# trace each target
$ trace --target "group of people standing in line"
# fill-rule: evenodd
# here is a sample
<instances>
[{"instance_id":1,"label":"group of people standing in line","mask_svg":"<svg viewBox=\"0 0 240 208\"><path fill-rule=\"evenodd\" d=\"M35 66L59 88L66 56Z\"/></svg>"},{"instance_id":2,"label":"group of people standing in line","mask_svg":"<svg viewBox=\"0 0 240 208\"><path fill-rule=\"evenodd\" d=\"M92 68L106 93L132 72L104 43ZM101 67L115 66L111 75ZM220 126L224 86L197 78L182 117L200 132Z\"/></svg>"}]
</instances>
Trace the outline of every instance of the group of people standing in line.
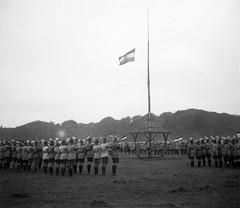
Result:
<instances>
[{"instance_id":1,"label":"group of people standing in line","mask_svg":"<svg viewBox=\"0 0 240 208\"><path fill-rule=\"evenodd\" d=\"M96 139L93 141L91 137L87 138L85 141L81 139L78 140L74 137L70 139L65 139L61 140L57 139L53 139L37 141L29 141L31 140L23 141L6 141L0 142L0 169L5 169L3 170L12 169L19 172L23 171L35 173L39 170L43 170L45 174L50 173L51 175L55 174L57 177L60 173L63 177L68 170L69 176L73 176L73 173L77 173L81 174L83 172L83 168L86 158L87 162L87 173L91 173L92 162L94 165L94 174L99 175L99 167L102 163L101 170L102 168L102 175L106 175L106 168L110 156L112 159L112 175L116 175L117 165L119 162L119 155L121 147L118 141L118 137L114 136L110 139L114 140L110 144L106 138Z\"/></svg>"},{"instance_id":2,"label":"group of people standing in line","mask_svg":"<svg viewBox=\"0 0 240 208\"><path fill-rule=\"evenodd\" d=\"M227 167L228 168L240 168L240 140L237 135L232 137L233 138L228 137L226 138L220 137L216 136L218 137L211 137L211 139L207 138L207 137L204 139L200 138L200 139L194 142L192 138L191 137L189 141L187 144L187 154L190 160L191 167L194 167L194 161L196 158L197 162L197 166L201 168L201 163L204 167L205 165L211 166L212 164L212 158L214 163L213 165L217 168L223 168L223 165ZM206 163L207 160L207 165Z\"/></svg>"}]
</instances>

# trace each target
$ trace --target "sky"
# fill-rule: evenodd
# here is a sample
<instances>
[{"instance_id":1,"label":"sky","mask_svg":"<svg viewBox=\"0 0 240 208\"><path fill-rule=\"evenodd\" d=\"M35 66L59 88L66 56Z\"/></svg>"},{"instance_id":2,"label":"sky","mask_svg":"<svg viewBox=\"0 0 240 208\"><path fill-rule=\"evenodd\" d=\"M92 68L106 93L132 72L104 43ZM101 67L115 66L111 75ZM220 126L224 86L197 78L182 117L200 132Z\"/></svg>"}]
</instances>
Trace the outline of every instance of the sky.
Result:
<instances>
[{"instance_id":1,"label":"sky","mask_svg":"<svg viewBox=\"0 0 240 208\"><path fill-rule=\"evenodd\" d=\"M147 8L149 8L149 38L150 48L149 52L151 108L151 112L157 115L167 112L174 112L191 108L224 113L240 115L240 13L240 1L236 0L100 0L0 0L0 126L9 127L15 127L37 120L59 123L72 119L80 123L98 122L108 116L119 119L129 116L144 115L148 113L147 66L147 51L148 27ZM118 58L134 48L136 49L135 56L135 61L120 66Z\"/></svg>"}]
</instances>

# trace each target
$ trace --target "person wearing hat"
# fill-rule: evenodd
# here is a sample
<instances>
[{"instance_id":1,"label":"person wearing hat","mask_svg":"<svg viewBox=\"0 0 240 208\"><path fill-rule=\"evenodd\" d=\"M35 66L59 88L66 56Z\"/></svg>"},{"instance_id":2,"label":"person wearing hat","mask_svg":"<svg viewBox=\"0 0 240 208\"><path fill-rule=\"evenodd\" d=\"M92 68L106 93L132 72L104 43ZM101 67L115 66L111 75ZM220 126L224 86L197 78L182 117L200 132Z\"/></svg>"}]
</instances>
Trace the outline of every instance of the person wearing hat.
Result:
<instances>
[{"instance_id":1,"label":"person wearing hat","mask_svg":"<svg viewBox=\"0 0 240 208\"><path fill-rule=\"evenodd\" d=\"M2 141L0 141L0 169L4 168L3 167L3 159L4 147Z\"/></svg>"},{"instance_id":2,"label":"person wearing hat","mask_svg":"<svg viewBox=\"0 0 240 208\"><path fill-rule=\"evenodd\" d=\"M33 170L36 174L37 170L37 167L39 163L39 158L40 160L39 155L40 150L41 146L40 148L38 141L34 141L33 146Z\"/></svg>"},{"instance_id":3,"label":"person wearing hat","mask_svg":"<svg viewBox=\"0 0 240 208\"><path fill-rule=\"evenodd\" d=\"M90 136L88 139L88 142L85 146L86 152L87 162L88 162L87 167L87 171L90 175L91 169L91 164L93 161L93 148L92 139Z\"/></svg>"},{"instance_id":4,"label":"person wearing hat","mask_svg":"<svg viewBox=\"0 0 240 208\"><path fill-rule=\"evenodd\" d=\"M106 175L106 167L108 163L109 152L110 146L107 142L107 139L105 138L103 138L103 142L100 146L101 150L101 154L102 166L102 175Z\"/></svg>"},{"instance_id":5,"label":"person wearing hat","mask_svg":"<svg viewBox=\"0 0 240 208\"><path fill-rule=\"evenodd\" d=\"M96 176L98 173L98 169L99 165L101 162L101 148L99 144L99 140L97 138L94 143L93 149L94 161L95 166L94 168L94 172Z\"/></svg>"},{"instance_id":6,"label":"person wearing hat","mask_svg":"<svg viewBox=\"0 0 240 208\"><path fill-rule=\"evenodd\" d=\"M66 171L66 167L68 156L68 151L65 140L63 140L59 148L60 156L60 162L61 174L63 177Z\"/></svg>"},{"instance_id":7,"label":"person wearing hat","mask_svg":"<svg viewBox=\"0 0 240 208\"><path fill-rule=\"evenodd\" d=\"M202 139L200 139L201 147L202 161L204 167L206 164L206 148L204 139L200 138Z\"/></svg>"},{"instance_id":8,"label":"person wearing hat","mask_svg":"<svg viewBox=\"0 0 240 208\"><path fill-rule=\"evenodd\" d=\"M3 156L3 166L5 170L8 169L9 169L10 165L11 152L11 148L10 143L9 141L5 141Z\"/></svg>"},{"instance_id":9,"label":"person wearing hat","mask_svg":"<svg viewBox=\"0 0 240 208\"><path fill-rule=\"evenodd\" d=\"M22 165L22 146L23 146L22 142L19 142L17 145L16 149L17 155L17 167L19 172L20 172Z\"/></svg>"},{"instance_id":10,"label":"person wearing hat","mask_svg":"<svg viewBox=\"0 0 240 208\"><path fill-rule=\"evenodd\" d=\"M218 157L219 167L222 168L223 166L223 146L222 139L219 137L217 144L218 153Z\"/></svg>"},{"instance_id":11,"label":"person wearing hat","mask_svg":"<svg viewBox=\"0 0 240 208\"><path fill-rule=\"evenodd\" d=\"M68 168L69 176L71 177L73 172L74 166L74 164L76 160L76 152L77 146L75 144L73 139L72 138L69 140L69 144L67 148L68 152L68 158L67 156L68 162Z\"/></svg>"},{"instance_id":12,"label":"person wearing hat","mask_svg":"<svg viewBox=\"0 0 240 208\"><path fill-rule=\"evenodd\" d=\"M85 149L84 141L81 139L79 142L77 152L78 157L76 158L78 158L78 162L79 174L83 173L82 172L83 166L85 159L86 150Z\"/></svg>"},{"instance_id":13,"label":"person wearing hat","mask_svg":"<svg viewBox=\"0 0 240 208\"><path fill-rule=\"evenodd\" d=\"M47 174L48 164L49 160L49 156L48 154L49 150L48 143L49 142L45 141L43 143L42 154L43 152L43 169L45 174Z\"/></svg>"},{"instance_id":14,"label":"person wearing hat","mask_svg":"<svg viewBox=\"0 0 240 208\"><path fill-rule=\"evenodd\" d=\"M54 147L54 142L51 138L49 142L48 155L48 169L50 174L53 175L54 157L54 151L55 145Z\"/></svg>"},{"instance_id":15,"label":"person wearing hat","mask_svg":"<svg viewBox=\"0 0 240 208\"><path fill-rule=\"evenodd\" d=\"M240 137L239 139L240 135L239 137L237 135L236 142L237 156L237 162L236 160L237 165L236 163L238 169L239 167L240 169Z\"/></svg>"},{"instance_id":16,"label":"person wearing hat","mask_svg":"<svg viewBox=\"0 0 240 208\"><path fill-rule=\"evenodd\" d=\"M190 160L191 166L192 167L194 167L194 157L196 156L196 152L194 142L193 144L193 140L190 136L190 139L188 143L187 152L187 154Z\"/></svg>"},{"instance_id":17,"label":"person wearing hat","mask_svg":"<svg viewBox=\"0 0 240 208\"><path fill-rule=\"evenodd\" d=\"M28 158L28 162L27 171L30 172L33 162L33 142L30 142L30 140L27 144Z\"/></svg>"},{"instance_id":18,"label":"person wearing hat","mask_svg":"<svg viewBox=\"0 0 240 208\"><path fill-rule=\"evenodd\" d=\"M211 166L211 163L212 149L211 147L212 145L207 137L206 138L206 145L205 143L206 151L206 155L208 163L208 166Z\"/></svg>"},{"instance_id":19,"label":"person wearing hat","mask_svg":"<svg viewBox=\"0 0 240 208\"><path fill-rule=\"evenodd\" d=\"M16 163L17 161L17 155L16 148L17 142L13 140L12 139L11 146L11 169L14 170L15 170Z\"/></svg>"},{"instance_id":20,"label":"person wearing hat","mask_svg":"<svg viewBox=\"0 0 240 208\"><path fill-rule=\"evenodd\" d=\"M59 146L61 145L61 141L57 141L55 146L54 149L54 157L55 165L54 163L56 176L60 175L59 174L60 162L60 155Z\"/></svg>"},{"instance_id":21,"label":"person wearing hat","mask_svg":"<svg viewBox=\"0 0 240 208\"><path fill-rule=\"evenodd\" d=\"M222 150L222 153L225 165L228 167L226 168L230 168L230 153L231 155L230 151L230 147L229 140L228 138L226 139L225 139Z\"/></svg>"},{"instance_id":22,"label":"person wearing hat","mask_svg":"<svg viewBox=\"0 0 240 208\"><path fill-rule=\"evenodd\" d=\"M200 142L200 140L197 140L195 147L196 151L196 158L198 162L198 167L201 167L202 153L202 146Z\"/></svg>"},{"instance_id":23,"label":"person wearing hat","mask_svg":"<svg viewBox=\"0 0 240 208\"><path fill-rule=\"evenodd\" d=\"M212 155L213 159L214 159L215 166L217 169L218 165L218 148L217 144L216 139L212 139L211 147Z\"/></svg>"},{"instance_id":24,"label":"person wearing hat","mask_svg":"<svg viewBox=\"0 0 240 208\"><path fill-rule=\"evenodd\" d=\"M23 142L22 153L22 159L23 171L27 171L26 170L28 163L28 151L27 150L28 146L26 141Z\"/></svg>"},{"instance_id":25,"label":"person wearing hat","mask_svg":"<svg viewBox=\"0 0 240 208\"><path fill-rule=\"evenodd\" d=\"M111 151L112 163L113 161L112 170L112 175L116 175L117 167L118 162L119 164L120 153L120 149L121 149L120 145L118 141L118 137L115 136L113 141L110 145L111 150L110 153Z\"/></svg>"},{"instance_id":26,"label":"person wearing hat","mask_svg":"<svg viewBox=\"0 0 240 208\"><path fill-rule=\"evenodd\" d=\"M237 153L236 140L234 136L232 140L231 139L230 148L230 154L231 152L230 158L230 162L232 166L232 168L236 168L237 158Z\"/></svg>"}]
</instances>

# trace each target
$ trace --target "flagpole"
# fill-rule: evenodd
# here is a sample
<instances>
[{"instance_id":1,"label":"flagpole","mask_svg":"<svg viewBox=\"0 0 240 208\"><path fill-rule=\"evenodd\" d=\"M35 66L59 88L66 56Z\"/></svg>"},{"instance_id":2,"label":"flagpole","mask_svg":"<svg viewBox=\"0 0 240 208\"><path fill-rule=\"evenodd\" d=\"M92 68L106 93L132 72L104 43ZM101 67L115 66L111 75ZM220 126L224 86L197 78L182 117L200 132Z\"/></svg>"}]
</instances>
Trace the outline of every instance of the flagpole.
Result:
<instances>
[{"instance_id":1,"label":"flagpole","mask_svg":"<svg viewBox=\"0 0 240 208\"><path fill-rule=\"evenodd\" d=\"M149 8L147 8L147 23L148 35L147 54L147 78L148 94L148 129L150 132L151 128L151 106L150 91L150 77L149 62Z\"/></svg>"}]
</instances>

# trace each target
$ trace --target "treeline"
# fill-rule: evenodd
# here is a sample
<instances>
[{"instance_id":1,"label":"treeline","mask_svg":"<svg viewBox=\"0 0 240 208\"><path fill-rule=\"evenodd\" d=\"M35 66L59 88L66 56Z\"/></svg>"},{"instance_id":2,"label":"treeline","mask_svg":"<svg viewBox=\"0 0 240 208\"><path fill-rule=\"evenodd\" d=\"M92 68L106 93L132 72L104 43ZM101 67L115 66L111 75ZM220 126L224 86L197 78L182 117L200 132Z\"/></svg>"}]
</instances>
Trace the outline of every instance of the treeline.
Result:
<instances>
[{"instance_id":1,"label":"treeline","mask_svg":"<svg viewBox=\"0 0 240 208\"><path fill-rule=\"evenodd\" d=\"M74 136L77 138L84 138L90 134L95 137L114 135L123 136L129 134L128 141L132 140L129 132L141 130L145 128L146 129L148 125L148 115L142 116L138 115L133 117L127 117L120 120L116 120L111 117L107 117L100 121L101 122L87 124L79 123L73 120L67 120L60 124L56 124L52 122L35 121L15 128L8 128L0 127L0 140L5 139L46 139L59 137L60 131L65 133L64 137L70 137ZM223 113L222 114L193 109L178 111L174 113L168 112L157 116L153 114L151 116L152 126L160 130L167 130L172 132L169 136L170 140L182 135L184 139L188 139L190 136L197 139L201 137L213 135L214 136L231 136L240 131L240 116ZM143 140L146 138L142 137L139 139ZM157 139L161 139L160 135Z\"/></svg>"}]
</instances>

